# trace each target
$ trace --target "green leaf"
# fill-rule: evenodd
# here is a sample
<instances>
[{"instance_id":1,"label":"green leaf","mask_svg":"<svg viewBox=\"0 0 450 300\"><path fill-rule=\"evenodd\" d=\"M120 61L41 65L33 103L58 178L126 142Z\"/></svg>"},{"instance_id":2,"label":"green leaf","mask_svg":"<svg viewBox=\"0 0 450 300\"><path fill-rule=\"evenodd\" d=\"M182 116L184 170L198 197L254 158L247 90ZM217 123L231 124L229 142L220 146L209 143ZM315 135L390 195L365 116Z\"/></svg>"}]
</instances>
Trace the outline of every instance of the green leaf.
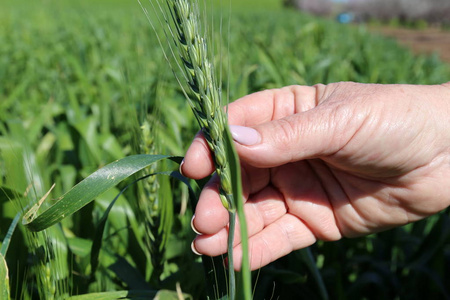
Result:
<instances>
[{"instance_id":1,"label":"green leaf","mask_svg":"<svg viewBox=\"0 0 450 300\"><path fill-rule=\"evenodd\" d=\"M166 290L162 290L158 292L155 298L155 300L171 300L188 299L192 299L194 298L189 295L178 292Z\"/></svg>"},{"instance_id":2,"label":"green leaf","mask_svg":"<svg viewBox=\"0 0 450 300\"><path fill-rule=\"evenodd\" d=\"M242 259L241 270L239 273L239 283L237 290L239 293L238 299L252 299L251 276L248 253L248 239L247 226L243 204L242 193L242 185L240 169L240 164L238 156L234 147L234 143L230 132L228 126L225 127L224 141L226 146L227 160L229 162L230 166L233 196L235 203L234 203L237 210L237 214L239 219L242 251ZM234 230L230 230L230 234L234 236ZM230 273L232 273L232 269L230 269ZM231 241L234 239L231 236ZM228 254L232 256L232 253ZM230 288L236 288L235 286Z\"/></svg>"},{"instance_id":3,"label":"green leaf","mask_svg":"<svg viewBox=\"0 0 450 300\"><path fill-rule=\"evenodd\" d=\"M308 247L294 252L294 255L299 256L302 261L304 262L311 273L317 285L321 298L321 299L325 300L329 299L328 293L324 282L313 256L311 252L311 249Z\"/></svg>"},{"instance_id":4,"label":"green leaf","mask_svg":"<svg viewBox=\"0 0 450 300\"><path fill-rule=\"evenodd\" d=\"M142 300L154 299L157 300L173 300L184 299L189 300L194 299L190 295L173 291L168 290L152 291L145 291L117 291L113 292L93 293L75 296L67 298L67 300L115 300L120 299L127 300L125 299Z\"/></svg>"},{"instance_id":5,"label":"green leaf","mask_svg":"<svg viewBox=\"0 0 450 300\"><path fill-rule=\"evenodd\" d=\"M144 290L149 289L149 286L142 274L124 258L118 255L115 255L116 261L111 265L107 268L115 273L117 277L131 289L137 289Z\"/></svg>"},{"instance_id":6,"label":"green leaf","mask_svg":"<svg viewBox=\"0 0 450 300\"><path fill-rule=\"evenodd\" d=\"M164 155L150 155L141 154L126 157L120 160L114 162L98 170L86 178L75 186L68 192L59 198L57 202L38 216L35 216L40 204L39 202L32 208L27 213L24 217L23 223L30 231L40 231L53 225L82 208L90 202L96 197L116 185L123 180L154 163L163 159L174 158Z\"/></svg>"},{"instance_id":7,"label":"green leaf","mask_svg":"<svg viewBox=\"0 0 450 300\"><path fill-rule=\"evenodd\" d=\"M172 188L170 181L168 177L164 177L159 179L159 183L160 185L158 193L159 193L159 205L160 223L158 231L162 236L162 242L157 246L161 248L159 249L164 249L167 242L172 231L172 227L174 222L173 216L174 214ZM167 176L172 176L176 172L170 172Z\"/></svg>"},{"instance_id":8,"label":"green leaf","mask_svg":"<svg viewBox=\"0 0 450 300\"><path fill-rule=\"evenodd\" d=\"M157 295L157 291L115 291L113 292L93 293L75 296L70 297L66 300L107 300L128 299L135 299L133 300L142 299L153 299Z\"/></svg>"},{"instance_id":9,"label":"green leaf","mask_svg":"<svg viewBox=\"0 0 450 300\"><path fill-rule=\"evenodd\" d=\"M7 251L11 240L12 235L19 221L21 216L21 212L20 212L18 213L17 213L11 224L5 237L2 243L0 251L0 255L5 256L6 256Z\"/></svg>"},{"instance_id":10,"label":"green leaf","mask_svg":"<svg viewBox=\"0 0 450 300\"><path fill-rule=\"evenodd\" d=\"M0 203L2 203L11 200L21 197L19 192L11 188L9 188L5 186L0 186Z\"/></svg>"},{"instance_id":11,"label":"green leaf","mask_svg":"<svg viewBox=\"0 0 450 300\"><path fill-rule=\"evenodd\" d=\"M76 255L82 257L88 256L89 254L89 249L91 249L92 243L92 241L85 239L77 237L68 237L67 240L70 250Z\"/></svg>"},{"instance_id":12,"label":"green leaf","mask_svg":"<svg viewBox=\"0 0 450 300\"><path fill-rule=\"evenodd\" d=\"M8 268L5 260L3 255L1 253L0 255L0 299L8 300L10 299L9 286L9 281Z\"/></svg>"},{"instance_id":13,"label":"green leaf","mask_svg":"<svg viewBox=\"0 0 450 300\"><path fill-rule=\"evenodd\" d=\"M17 141L11 138L0 137L0 159L3 163L2 166L8 175L5 179L5 185L10 186L14 186L16 190L25 191L28 185L27 178L28 177L24 167L26 160L25 155L21 155L23 152L23 146Z\"/></svg>"}]
</instances>

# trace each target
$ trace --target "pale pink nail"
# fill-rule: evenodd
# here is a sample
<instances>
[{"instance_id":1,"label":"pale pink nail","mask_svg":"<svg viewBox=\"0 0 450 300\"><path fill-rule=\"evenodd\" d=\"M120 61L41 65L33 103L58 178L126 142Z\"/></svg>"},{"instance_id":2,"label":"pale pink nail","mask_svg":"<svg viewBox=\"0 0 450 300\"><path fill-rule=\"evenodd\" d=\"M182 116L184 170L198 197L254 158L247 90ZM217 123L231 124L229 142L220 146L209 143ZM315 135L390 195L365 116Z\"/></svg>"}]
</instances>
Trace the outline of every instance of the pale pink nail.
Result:
<instances>
[{"instance_id":1,"label":"pale pink nail","mask_svg":"<svg viewBox=\"0 0 450 300\"><path fill-rule=\"evenodd\" d=\"M201 235L201 233L196 229L194 225L194 221L195 215L193 215L191 219L191 224L190 222L192 230L198 235Z\"/></svg>"},{"instance_id":2,"label":"pale pink nail","mask_svg":"<svg viewBox=\"0 0 450 300\"><path fill-rule=\"evenodd\" d=\"M241 126L235 125L231 125L229 126L231 134L234 140L240 144L248 146L251 146L257 144L261 141L261 137L259 133L259 132L252 128L248 127Z\"/></svg>"},{"instance_id":3,"label":"pale pink nail","mask_svg":"<svg viewBox=\"0 0 450 300\"><path fill-rule=\"evenodd\" d=\"M194 254L201 256L202 254L198 252L198 251L195 247L194 240L191 244L191 249Z\"/></svg>"},{"instance_id":4,"label":"pale pink nail","mask_svg":"<svg viewBox=\"0 0 450 300\"><path fill-rule=\"evenodd\" d=\"M182 165L183 167L185 160L184 162L184 157L183 159L179 166L179 170L180 174L184 176L183 172L182 171Z\"/></svg>"}]
</instances>

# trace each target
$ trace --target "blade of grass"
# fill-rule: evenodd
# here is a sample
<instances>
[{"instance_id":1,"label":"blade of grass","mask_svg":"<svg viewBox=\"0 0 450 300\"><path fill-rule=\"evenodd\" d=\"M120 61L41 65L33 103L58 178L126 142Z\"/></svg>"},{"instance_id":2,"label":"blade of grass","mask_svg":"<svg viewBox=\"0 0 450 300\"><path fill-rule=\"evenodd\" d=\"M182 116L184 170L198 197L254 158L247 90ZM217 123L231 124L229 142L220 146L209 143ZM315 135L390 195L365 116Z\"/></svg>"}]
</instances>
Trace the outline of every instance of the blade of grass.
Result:
<instances>
[{"instance_id":1,"label":"blade of grass","mask_svg":"<svg viewBox=\"0 0 450 300\"><path fill-rule=\"evenodd\" d=\"M14 231L19 221L22 214L22 212L18 212L12 222L4 239L1 246L0 253L3 257L6 256L7 251Z\"/></svg>"},{"instance_id":2,"label":"blade of grass","mask_svg":"<svg viewBox=\"0 0 450 300\"><path fill-rule=\"evenodd\" d=\"M121 279L122 282L128 286L131 290L135 289L140 290L146 290L151 289L149 285L145 280L144 276L140 273L138 269L130 264L125 258L119 255L115 255L116 261L107 268L116 274L116 276Z\"/></svg>"},{"instance_id":3,"label":"blade of grass","mask_svg":"<svg viewBox=\"0 0 450 300\"><path fill-rule=\"evenodd\" d=\"M129 156L114 162L98 170L76 185L68 192L59 198L56 203L36 217L34 212L37 212L40 205L37 204L28 211L24 217L23 223L30 231L39 231L51 226L77 211L92 201L97 196L109 189L128 177L145 168L153 163L163 159L174 159L179 161L179 159L164 155L144 155L142 154Z\"/></svg>"},{"instance_id":4,"label":"blade of grass","mask_svg":"<svg viewBox=\"0 0 450 300\"><path fill-rule=\"evenodd\" d=\"M82 295L74 296L66 299L69 300L114 300L119 299L128 300L126 299L141 300L155 299L166 300L179 300L180 293L173 291L168 290L152 291L141 291L137 290L135 291L118 291L112 292L94 293ZM185 294L181 294L182 299L194 299L189 295Z\"/></svg>"},{"instance_id":5,"label":"blade of grass","mask_svg":"<svg viewBox=\"0 0 450 300\"><path fill-rule=\"evenodd\" d=\"M304 262L311 273L317 285L322 300L328 300L329 298L324 281L318 269L313 256L311 252L310 248L306 248L296 251L295 250L295 255L298 255L303 262Z\"/></svg>"},{"instance_id":6,"label":"blade of grass","mask_svg":"<svg viewBox=\"0 0 450 300\"><path fill-rule=\"evenodd\" d=\"M154 299L158 292L156 291L116 291L112 292L93 293L81 295L69 297L67 300L102 300L125 299Z\"/></svg>"},{"instance_id":7,"label":"blade of grass","mask_svg":"<svg viewBox=\"0 0 450 300\"><path fill-rule=\"evenodd\" d=\"M9 284L9 280L8 269L7 264L4 258L3 254L0 254L0 299L8 300L10 299Z\"/></svg>"},{"instance_id":8,"label":"blade of grass","mask_svg":"<svg viewBox=\"0 0 450 300\"><path fill-rule=\"evenodd\" d=\"M235 149L232 137L228 127L226 126L223 133L227 157L230 167L231 179L234 204L237 210L237 214L239 219L242 251L242 259L241 270L239 273L239 283L237 290L239 293L239 299L252 299L251 276L248 252L248 240L247 225L244 211L242 195L242 185L239 159ZM230 215L230 228L228 244L229 242L229 262L232 255L232 248L234 236L234 227L231 231L231 220L237 216L235 212L233 217L231 212ZM232 264L229 264L230 276L234 276L233 272L234 268ZM236 286L230 285L230 289L236 289Z\"/></svg>"},{"instance_id":9,"label":"blade of grass","mask_svg":"<svg viewBox=\"0 0 450 300\"><path fill-rule=\"evenodd\" d=\"M0 203L3 203L9 200L14 200L12 199L20 198L20 193L17 191L11 188L4 186L0 186Z\"/></svg>"},{"instance_id":10,"label":"blade of grass","mask_svg":"<svg viewBox=\"0 0 450 300\"><path fill-rule=\"evenodd\" d=\"M229 295L228 295L230 300L234 300L236 297L236 275L234 269L234 264L233 245L235 228L236 220L236 213L234 210L233 212L229 211L229 228L227 245L228 259L228 270L229 274L228 279L229 291Z\"/></svg>"}]
</instances>

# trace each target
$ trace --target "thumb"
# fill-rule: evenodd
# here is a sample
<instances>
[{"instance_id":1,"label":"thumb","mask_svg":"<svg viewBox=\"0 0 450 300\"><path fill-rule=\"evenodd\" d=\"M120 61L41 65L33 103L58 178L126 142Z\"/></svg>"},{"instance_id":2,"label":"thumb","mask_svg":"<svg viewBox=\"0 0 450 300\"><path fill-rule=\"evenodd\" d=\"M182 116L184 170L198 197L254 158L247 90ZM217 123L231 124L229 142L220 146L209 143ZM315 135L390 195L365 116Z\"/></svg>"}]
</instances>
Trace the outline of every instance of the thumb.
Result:
<instances>
[{"instance_id":1,"label":"thumb","mask_svg":"<svg viewBox=\"0 0 450 300\"><path fill-rule=\"evenodd\" d=\"M252 127L246 127L234 125L230 125L230 130L236 145L237 152L242 160L256 167L274 167L301 160L321 157L335 153L345 145L351 138L355 131L345 130L342 121L337 120L336 113L327 108L316 107L316 108L280 119L275 120Z\"/></svg>"}]
</instances>

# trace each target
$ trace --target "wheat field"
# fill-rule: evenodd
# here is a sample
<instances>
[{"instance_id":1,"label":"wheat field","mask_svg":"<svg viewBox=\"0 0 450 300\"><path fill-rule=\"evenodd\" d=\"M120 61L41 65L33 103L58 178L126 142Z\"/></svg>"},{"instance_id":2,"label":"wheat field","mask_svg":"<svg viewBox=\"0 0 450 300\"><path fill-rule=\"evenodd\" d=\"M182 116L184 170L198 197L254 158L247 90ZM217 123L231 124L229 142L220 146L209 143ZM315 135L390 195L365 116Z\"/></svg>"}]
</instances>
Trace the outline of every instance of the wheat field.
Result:
<instances>
[{"instance_id":1,"label":"wheat field","mask_svg":"<svg viewBox=\"0 0 450 300\"><path fill-rule=\"evenodd\" d=\"M114 0L72 1L41 0L32 2L6 0L0 12L0 299L228 299L228 275L222 258L197 257L189 247L194 236L190 224L198 193L205 181L187 181L176 172L182 156L199 127L177 78L185 78L176 70L174 75L162 50L171 52L165 44L160 45L156 36L165 37L160 25L153 29L137 1ZM311 84L344 81L425 84L441 83L450 79L450 67L441 62L437 56L415 56L393 40L372 34L362 25L339 25L332 20L320 19L282 7L282 1L237 1L219 2L206 9L211 63L216 66L217 86L223 103L260 90L295 84ZM438 215L407 226L361 238L326 243L319 242L305 250L297 251L252 274L252 299L444 299L450 295L450 214L446 211ZM56 203L60 203L56 212L43 212ZM141 1L152 17L150 2Z\"/></svg>"}]
</instances>

